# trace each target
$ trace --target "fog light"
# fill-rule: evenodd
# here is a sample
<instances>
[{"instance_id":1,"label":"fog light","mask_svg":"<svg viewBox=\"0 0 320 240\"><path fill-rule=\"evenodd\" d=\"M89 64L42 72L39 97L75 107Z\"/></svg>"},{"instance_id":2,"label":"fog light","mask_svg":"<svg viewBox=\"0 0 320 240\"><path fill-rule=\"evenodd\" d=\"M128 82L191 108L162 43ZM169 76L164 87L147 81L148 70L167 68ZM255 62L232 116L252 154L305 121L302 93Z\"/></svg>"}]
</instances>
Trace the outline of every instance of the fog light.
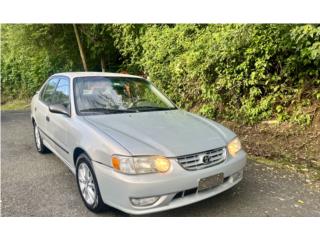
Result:
<instances>
[{"instance_id":1,"label":"fog light","mask_svg":"<svg viewBox=\"0 0 320 240\"><path fill-rule=\"evenodd\" d=\"M146 198L132 198L130 199L132 204L136 206L148 206L153 204L157 201L158 201L160 197L150 197Z\"/></svg>"},{"instance_id":2,"label":"fog light","mask_svg":"<svg viewBox=\"0 0 320 240\"><path fill-rule=\"evenodd\" d=\"M232 175L233 182L234 182L242 178L243 176L243 170L241 170L237 172Z\"/></svg>"}]
</instances>

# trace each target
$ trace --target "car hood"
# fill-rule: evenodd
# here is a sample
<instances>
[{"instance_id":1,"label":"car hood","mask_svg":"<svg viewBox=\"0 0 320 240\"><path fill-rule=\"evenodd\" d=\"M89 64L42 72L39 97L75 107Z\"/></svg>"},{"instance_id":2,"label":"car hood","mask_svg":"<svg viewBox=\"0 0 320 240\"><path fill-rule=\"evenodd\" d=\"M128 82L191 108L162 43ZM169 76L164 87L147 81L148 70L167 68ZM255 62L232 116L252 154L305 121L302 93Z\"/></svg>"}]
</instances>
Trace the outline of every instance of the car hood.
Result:
<instances>
[{"instance_id":1,"label":"car hood","mask_svg":"<svg viewBox=\"0 0 320 240\"><path fill-rule=\"evenodd\" d=\"M85 120L110 137L119 143L128 151L133 155L163 155L169 157L181 156L188 154L200 152L220 147L226 146L228 139L234 137L234 133L218 124L214 122L193 114L180 110L172 110L168 111L159 111L132 113L128 113L101 115L84 116Z\"/></svg>"}]
</instances>

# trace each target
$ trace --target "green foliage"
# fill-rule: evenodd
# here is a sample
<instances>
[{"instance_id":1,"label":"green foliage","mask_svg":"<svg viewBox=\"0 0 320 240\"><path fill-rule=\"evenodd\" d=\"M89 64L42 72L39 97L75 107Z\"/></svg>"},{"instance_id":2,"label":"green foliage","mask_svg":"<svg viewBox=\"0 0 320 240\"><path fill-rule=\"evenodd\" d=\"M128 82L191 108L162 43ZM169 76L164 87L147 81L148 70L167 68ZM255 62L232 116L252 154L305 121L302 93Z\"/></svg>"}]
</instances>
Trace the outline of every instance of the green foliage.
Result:
<instances>
[{"instance_id":1,"label":"green foliage","mask_svg":"<svg viewBox=\"0 0 320 240\"><path fill-rule=\"evenodd\" d=\"M143 24L114 24L112 27L112 32L111 34L114 40L114 44L119 51L122 57L121 69L129 71L129 72L137 74L143 72L143 69L140 68L139 61L142 54L142 50L141 38L144 34L149 25Z\"/></svg>"},{"instance_id":2,"label":"green foliage","mask_svg":"<svg viewBox=\"0 0 320 240\"><path fill-rule=\"evenodd\" d=\"M144 30L144 34L136 35L139 39L126 44L125 53L127 57L133 56L131 64L137 65L139 69L143 69L154 82L159 87L182 108L193 109L208 117L216 117L242 121L251 123L274 117L280 120L290 120L303 124L310 123L310 116L303 114L301 102L305 99L309 99L308 107L313 102L319 100L319 82L320 60L319 56L320 36L320 27L316 25L252 25L248 24L200 25L153 25ZM119 44L119 49L124 45Z\"/></svg>"},{"instance_id":3,"label":"green foliage","mask_svg":"<svg viewBox=\"0 0 320 240\"><path fill-rule=\"evenodd\" d=\"M1 25L1 90L3 102L14 99L23 99L32 96L49 76L54 73L64 71L71 71L80 67L78 63L78 53L74 51L76 46L73 41L72 26L68 25Z\"/></svg>"},{"instance_id":4,"label":"green foliage","mask_svg":"<svg viewBox=\"0 0 320 240\"><path fill-rule=\"evenodd\" d=\"M82 38L83 43L84 41L85 52L87 63L90 71L101 71L102 66L101 65L101 60L104 62L106 70L109 71L117 71L119 63L118 59L120 56L117 49L115 48L113 35L114 25L108 24L82 24L78 25Z\"/></svg>"},{"instance_id":5,"label":"green foliage","mask_svg":"<svg viewBox=\"0 0 320 240\"><path fill-rule=\"evenodd\" d=\"M198 112L208 117L222 118L252 123L266 119L275 118L281 121L290 121L302 124L309 124L312 119L307 110L320 101L320 25L248 24L160 24L156 25L144 24L88 24L78 26L89 70L101 71L101 60L105 60L108 71L126 71L147 76L179 106L186 109ZM2 58L1 86L2 96L7 99L30 97L50 74L62 71L77 71L82 69L79 53L72 25L3 25L1 38Z\"/></svg>"}]
</instances>

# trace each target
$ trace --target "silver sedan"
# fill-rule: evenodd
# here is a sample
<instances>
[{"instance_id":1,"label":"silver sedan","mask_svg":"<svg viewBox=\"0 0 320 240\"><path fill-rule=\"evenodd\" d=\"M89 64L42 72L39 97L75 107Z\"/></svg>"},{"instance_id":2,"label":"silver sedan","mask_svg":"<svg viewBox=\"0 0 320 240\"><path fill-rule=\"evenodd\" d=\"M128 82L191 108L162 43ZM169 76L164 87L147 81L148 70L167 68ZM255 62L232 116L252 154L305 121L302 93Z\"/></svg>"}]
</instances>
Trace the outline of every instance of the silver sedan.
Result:
<instances>
[{"instance_id":1,"label":"silver sedan","mask_svg":"<svg viewBox=\"0 0 320 240\"><path fill-rule=\"evenodd\" d=\"M38 152L42 153L50 151L57 155L70 169L75 175L80 195L86 207L94 212L104 211L109 205L130 214L144 214L167 210L197 202L225 191L241 181L246 160L246 153L242 150L240 142L235 133L215 122L200 116L179 109L149 81L137 76L111 73L77 72L57 73L50 77L32 99L31 108L31 117L34 128L35 145Z\"/></svg>"}]
</instances>

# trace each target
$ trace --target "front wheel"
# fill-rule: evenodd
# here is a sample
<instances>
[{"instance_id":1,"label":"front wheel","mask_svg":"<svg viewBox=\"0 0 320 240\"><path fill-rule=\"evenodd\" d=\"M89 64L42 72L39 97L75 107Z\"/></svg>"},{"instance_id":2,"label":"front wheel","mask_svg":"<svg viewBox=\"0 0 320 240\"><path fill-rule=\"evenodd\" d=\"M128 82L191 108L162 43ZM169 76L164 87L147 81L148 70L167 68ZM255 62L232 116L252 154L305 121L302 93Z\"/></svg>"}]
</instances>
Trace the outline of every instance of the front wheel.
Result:
<instances>
[{"instance_id":1,"label":"front wheel","mask_svg":"<svg viewBox=\"0 0 320 240\"><path fill-rule=\"evenodd\" d=\"M106 206L103 202L100 193L95 174L91 166L90 159L86 154L81 154L77 159L76 170L76 174L78 189L80 193L82 199L86 207L93 212L101 212L105 210Z\"/></svg>"}]
</instances>

